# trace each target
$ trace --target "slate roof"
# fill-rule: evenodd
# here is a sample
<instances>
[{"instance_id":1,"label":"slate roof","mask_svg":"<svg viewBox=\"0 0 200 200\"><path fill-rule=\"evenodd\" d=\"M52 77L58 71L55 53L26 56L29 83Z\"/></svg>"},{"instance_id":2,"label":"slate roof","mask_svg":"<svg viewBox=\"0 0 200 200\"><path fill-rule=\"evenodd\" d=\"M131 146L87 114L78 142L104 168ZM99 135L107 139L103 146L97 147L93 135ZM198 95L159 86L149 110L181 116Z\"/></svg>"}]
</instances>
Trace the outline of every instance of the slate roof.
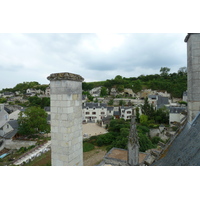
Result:
<instances>
[{"instance_id":1,"label":"slate roof","mask_svg":"<svg viewBox=\"0 0 200 200\"><path fill-rule=\"evenodd\" d=\"M12 131L11 131L3 136L5 139L10 139L14 136L15 136L18 131L18 126L19 128L18 121L16 120L11 120L8 122L14 130Z\"/></svg>"},{"instance_id":2,"label":"slate roof","mask_svg":"<svg viewBox=\"0 0 200 200\"><path fill-rule=\"evenodd\" d=\"M108 112L109 111L113 111L114 109L114 107L107 107Z\"/></svg>"},{"instance_id":3,"label":"slate roof","mask_svg":"<svg viewBox=\"0 0 200 200\"><path fill-rule=\"evenodd\" d=\"M122 106L121 105L120 109L129 110L127 109L132 109L132 107Z\"/></svg>"},{"instance_id":4,"label":"slate roof","mask_svg":"<svg viewBox=\"0 0 200 200\"><path fill-rule=\"evenodd\" d=\"M162 108L164 106L169 104L169 98L167 97L163 97L159 95L158 94L157 105L157 109Z\"/></svg>"},{"instance_id":5,"label":"slate roof","mask_svg":"<svg viewBox=\"0 0 200 200\"><path fill-rule=\"evenodd\" d=\"M118 111L114 111L113 115L116 116L120 116L120 112Z\"/></svg>"},{"instance_id":6,"label":"slate roof","mask_svg":"<svg viewBox=\"0 0 200 200\"><path fill-rule=\"evenodd\" d=\"M88 103L83 103L82 106L82 108L88 108L86 107L91 108L103 108L101 107L107 108L107 104L103 103L99 103L87 102Z\"/></svg>"},{"instance_id":7,"label":"slate roof","mask_svg":"<svg viewBox=\"0 0 200 200\"><path fill-rule=\"evenodd\" d=\"M155 99L157 99L157 95L148 95L148 98Z\"/></svg>"},{"instance_id":8,"label":"slate roof","mask_svg":"<svg viewBox=\"0 0 200 200\"><path fill-rule=\"evenodd\" d=\"M183 130L177 137L173 142L169 148L165 156L159 160L152 164L155 166L200 166L200 116L200 112L193 121L192 123L187 123Z\"/></svg>"},{"instance_id":9,"label":"slate roof","mask_svg":"<svg viewBox=\"0 0 200 200\"><path fill-rule=\"evenodd\" d=\"M181 113L187 110L186 107L171 107L169 108L170 112L171 113Z\"/></svg>"},{"instance_id":10,"label":"slate roof","mask_svg":"<svg viewBox=\"0 0 200 200\"><path fill-rule=\"evenodd\" d=\"M1 110L3 111L0 111L0 129L3 125L4 127L4 124L8 121L6 117L7 116L8 118L8 114L5 110Z\"/></svg>"}]
</instances>

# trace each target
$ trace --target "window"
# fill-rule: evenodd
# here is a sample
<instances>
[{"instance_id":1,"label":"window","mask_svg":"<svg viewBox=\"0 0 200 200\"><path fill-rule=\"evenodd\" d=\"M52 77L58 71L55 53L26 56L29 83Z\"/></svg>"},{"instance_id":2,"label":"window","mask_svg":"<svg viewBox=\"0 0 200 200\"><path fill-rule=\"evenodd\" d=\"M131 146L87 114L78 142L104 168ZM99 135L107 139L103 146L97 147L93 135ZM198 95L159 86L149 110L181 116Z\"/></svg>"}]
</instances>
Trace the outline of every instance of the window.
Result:
<instances>
[{"instance_id":1,"label":"window","mask_svg":"<svg viewBox=\"0 0 200 200\"><path fill-rule=\"evenodd\" d=\"M96 115L96 112L92 112L93 115Z\"/></svg>"},{"instance_id":2,"label":"window","mask_svg":"<svg viewBox=\"0 0 200 200\"><path fill-rule=\"evenodd\" d=\"M127 111L127 114L131 114L131 111Z\"/></svg>"},{"instance_id":3,"label":"window","mask_svg":"<svg viewBox=\"0 0 200 200\"><path fill-rule=\"evenodd\" d=\"M86 111L86 115L89 115L91 113L87 112Z\"/></svg>"},{"instance_id":4,"label":"window","mask_svg":"<svg viewBox=\"0 0 200 200\"><path fill-rule=\"evenodd\" d=\"M95 107L92 109L95 110Z\"/></svg>"},{"instance_id":5,"label":"window","mask_svg":"<svg viewBox=\"0 0 200 200\"><path fill-rule=\"evenodd\" d=\"M106 114L104 113L106 112L101 112L102 115Z\"/></svg>"}]
</instances>

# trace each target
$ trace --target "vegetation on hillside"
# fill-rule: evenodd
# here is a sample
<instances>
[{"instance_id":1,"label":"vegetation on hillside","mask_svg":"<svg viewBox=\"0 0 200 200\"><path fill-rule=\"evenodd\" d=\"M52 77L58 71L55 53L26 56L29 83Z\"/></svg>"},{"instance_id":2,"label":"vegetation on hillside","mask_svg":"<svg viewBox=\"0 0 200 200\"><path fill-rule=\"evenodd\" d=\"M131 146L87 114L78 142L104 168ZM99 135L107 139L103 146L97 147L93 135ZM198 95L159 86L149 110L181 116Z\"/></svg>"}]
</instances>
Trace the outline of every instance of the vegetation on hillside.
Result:
<instances>
[{"instance_id":1,"label":"vegetation on hillside","mask_svg":"<svg viewBox=\"0 0 200 200\"><path fill-rule=\"evenodd\" d=\"M17 84L15 87L11 88L5 88L0 91L3 92L17 92L17 91L21 93L21 94L25 94L27 89L35 89L45 91L48 86L49 85L42 85L35 81L31 81L33 82L25 82Z\"/></svg>"},{"instance_id":2,"label":"vegetation on hillside","mask_svg":"<svg viewBox=\"0 0 200 200\"><path fill-rule=\"evenodd\" d=\"M165 67L161 67L160 72L160 74L148 75L140 75L138 78L134 77L126 78L119 75L118 75L113 79L109 79L105 81L93 82L88 83L84 82L83 82L82 86L84 91L88 91L94 88L95 87L102 86L110 90L114 87L118 90L118 92L122 91L125 88L129 88L133 90L136 93L140 91L145 88L148 89L156 90L161 91L166 91L169 93L171 93L172 97L181 98L183 94L183 92L187 90L187 72L186 67L181 67L178 71L177 73L168 73L170 72L170 68Z\"/></svg>"}]
</instances>

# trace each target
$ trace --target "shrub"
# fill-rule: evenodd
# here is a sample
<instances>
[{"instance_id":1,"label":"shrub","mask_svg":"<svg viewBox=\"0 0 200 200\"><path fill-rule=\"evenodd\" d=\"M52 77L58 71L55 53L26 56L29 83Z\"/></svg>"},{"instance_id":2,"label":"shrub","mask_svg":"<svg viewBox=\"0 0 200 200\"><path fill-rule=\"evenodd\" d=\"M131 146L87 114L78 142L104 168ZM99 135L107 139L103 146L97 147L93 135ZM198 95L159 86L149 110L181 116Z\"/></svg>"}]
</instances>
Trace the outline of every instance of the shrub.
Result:
<instances>
[{"instance_id":1,"label":"shrub","mask_svg":"<svg viewBox=\"0 0 200 200\"><path fill-rule=\"evenodd\" d=\"M140 148L138 149L142 152L144 152L149 149L154 148L155 148L155 145L153 145L151 140L149 139L147 135L139 132L138 134L139 138L139 142Z\"/></svg>"},{"instance_id":2,"label":"shrub","mask_svg":"<svg viewBox=\"0 0 200 200\"><path fill-rule=\"evenodd\" d=\"M93 150L94 149L94 145L90 143L84 142L83 145L83 152L87 152Z\"/></svg>"},{"instance_id":3,"label":"shrub","mask_svg":"<svg viewBox=\"0 0 200 200\"><path fill-rule=\"evenodd\" d=\"M163 142L163 141L160 137L156 136L154 136L153 138L152 136L151 142L156 145L157 145L159 141Z\"/></svg>"}]
</instances>

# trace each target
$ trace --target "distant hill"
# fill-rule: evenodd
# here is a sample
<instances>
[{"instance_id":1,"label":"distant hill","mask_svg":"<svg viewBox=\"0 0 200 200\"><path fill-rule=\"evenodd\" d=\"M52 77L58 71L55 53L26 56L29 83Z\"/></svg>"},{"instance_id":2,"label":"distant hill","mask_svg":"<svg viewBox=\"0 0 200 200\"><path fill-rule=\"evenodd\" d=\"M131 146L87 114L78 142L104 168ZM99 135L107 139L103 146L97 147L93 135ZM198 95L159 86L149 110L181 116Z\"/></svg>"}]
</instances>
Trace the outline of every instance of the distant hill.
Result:
<instances>
[{"instance_id":1,"label":"distant hill","mask_svg":"<svg viewBox=\"0 0 200 200\"><path fill-rule=\"evenodd\" d=\"M141 75L138 77L132 77L128 78L118 75L113 79L109 79L105 81L91 82L83 82L83 89L84 91L88 91L94 88L99 86L103 86L111 90L111 88L115 87L119 92L123 90L125 88L131 88L134 92L138 92L142 90L143 89L149 89L161 91L166 91L169 93L171 93L172 97L178 98L182 98L183 92L187 90L187 72L186 67L181 67L178 71L177 73L169 73L170 69L166 67L164 67L160 69L160 74L150 75Z\"/></svg>"}]
</instances>

